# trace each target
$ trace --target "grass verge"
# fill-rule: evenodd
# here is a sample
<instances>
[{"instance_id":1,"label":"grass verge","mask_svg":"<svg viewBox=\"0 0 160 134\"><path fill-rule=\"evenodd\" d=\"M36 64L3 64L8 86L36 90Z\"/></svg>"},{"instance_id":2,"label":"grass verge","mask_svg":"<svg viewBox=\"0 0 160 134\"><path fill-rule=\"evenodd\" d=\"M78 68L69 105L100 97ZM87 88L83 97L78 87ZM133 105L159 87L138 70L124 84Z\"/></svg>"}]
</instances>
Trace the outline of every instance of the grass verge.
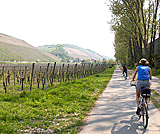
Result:
<instances>
[{"instance_id":1,"label":"grass verge","mask_svg":"<svg viewBox=\"0 0 160 134\"><path fill-rule=\"evenodd\" d=\"M112 75L115 68L109 68L102 73L98 74L92 76L61 84L50 87L48 87L47 91L42 90L38 89L31 91L22 92L18 94L12 94L12 92L8 92L7 94L0 94L0 130L1 134L20 133L61 133L77 133L82 125L83 125L83 121L89 110L93 107L95 102L106 86L110 79Z\"/></svg>"},{"instance_id":2,"label":"grass verge","mask_svg":"<svg viewBox=\"0 0 160 134\"><path fill-rule=\"evenodd\" d=\"M152 75L160 78L160 69L152 68Z\"/></svg>"},{"instance_id":3,"label":"grass verge","mask_svg":"<svg viewBox=\"0 0 160 134\"><path fill-rule=\"evenodd\" d=\"M157 91L152 90L152 92L151 99L156 108L158 108L160 111L160 97L159 93L155 92Z\"/></svg>"}]
</instances>

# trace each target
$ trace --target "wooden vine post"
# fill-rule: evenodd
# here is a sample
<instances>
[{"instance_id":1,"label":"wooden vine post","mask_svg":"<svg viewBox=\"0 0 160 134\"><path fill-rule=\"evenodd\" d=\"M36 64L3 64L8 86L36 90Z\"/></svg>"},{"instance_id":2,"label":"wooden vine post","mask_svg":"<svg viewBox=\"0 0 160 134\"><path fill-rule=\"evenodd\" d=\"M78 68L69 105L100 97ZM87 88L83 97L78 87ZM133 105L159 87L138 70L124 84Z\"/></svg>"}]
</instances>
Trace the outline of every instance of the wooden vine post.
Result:
<instances>
[{"instance_id":1,"label":"wooden vine post","mask_svg":"<svg viewBox=\"0 0 160 134\"><path fill-rule=\"evenodd\" d=\"M22 91L24 89L24 85L23 87L24 83L25 78L23 78L25 77L21 78L22 87Z\"/></svg>"},{"instance_id":2,"label":"wooden vine post","mask_svg":"<svg viewBox=\"0 0 160 134\"><path fill-rule=\"evenodd\" d=\"M3 65L3 73L2 71L3 75L3 84L5 92L6 94L7 92L7 88L6 87L7 85L5 83L5 71L4 73L5 70Z\"/></svg>"},{"instance_id":3,"label":"wooden vine post","mask_svg":"<svg viewBox=\"0 0 160 134\"><path fill-rule=\"evenodd\" d=\"M51 85L53 85L53 80L55 73L56 63L55 61L54 66L52 73L52 76Z\"/></svg>"},{"instance_id":4,"label":"wooden vine post","mask_svg":"<svg viewBox=\"0 0 160 134\"><path fill-rule=\"evenodd\" d=\"M81 64L80 69L81 70L80 73L80 78L84 77L83 76L83 64Z\"/></svg>"},{"instance_id":5,"label":"wooden vine post","mask_svg":"<svg viewBox=\"0 0 160 134\"><path fill-rule=\"evenodd\" d=\"M5 93L7 93L7 91L6 87L5 82L3 82L3 86L4 86Z\"/></svg>"},{"instance_id":6,"label":"wooden vine post","mask_svg":"<svg viewBox=\"0 0 160 134\"><path fill-rule=\"evenodd\" d=\"M64 83L64 65L63 63L62 70L62 77Z\"/></svg>"},{"instance_id":7,"label":"wooden vine post","mask_svg":"<svg viewBox=\"0 0 160 134\"><path fill-rule=\"evenodd\" d=\"M13 70L14 76L14 87L15 85L15 65L14 68L14 72Z\"/></svg>"},{"instance_id":8,"label":"wooden vine post","mask_svg":"<svg viewBox=\"0 0 160 134\"><path fill-rule=\"evenodd\" d=\"M50 64L50 63L48 63L47 68L46 72L47 70L47 81L48 79L48 75L49 77L48 72Z\"/></svg>"},{"instance_id":9,"label":"wooden vine post","mask_svg":"<svg viewBox=\"0 0 160 134\"><path fill-rule=\"evenodd\" d=\"M48 65L46 69L45 67L45 91L47 91L47 77L48 67Z\"/></svg>"},{"instance_id":10,"label":"wooden vine post","mask_svg":"<svg viewBox=\"0 0 160 134\"><path fill-rule=\"evenodd\" d=\"M83 79L85 76L85 64L83 64Z\"/></svg>"},{"instance_id":11,"label":"wooden vine post","mask_svg":"<svg viewBox=\"0 0 160 134\"><path fill-rule=\"evenodd\" d=\"M66 72L66 81L70 80L69 79L69 64L68 64Z\"/></svg>"},{"instance_id":12,"label":"wooden vine post","mask_svg":"<svg viewBox=\"0 0 160 134\"><path fill-rule=\"evenodd\" d=\"M59 73L60 85L62 81L62 70L61 72L62 68L60 65Z\"/></svg>"},{"instance_id":13,"label":"wooden vine post","mask_svg":"<svg viewBox=\"0 0 160 134\"><path fill-rule=\"evenodd\" d=\"M31 79L30 88L30 92L32 90L32 86L33 78L34 69L35 63L33 63L32 68Z\"/></svg>"},{"instance_id":14,"label":"wooden vine post","mask_svg":"<svg viewBox=\"0 0 160 134\"><path fill-rule=\"evenodd\" d=\"M39 89L40 81L40 72L39 70L37 78L38 87Z\"/></svg>"},{"instance_id":15,"label":"wooden vine post","mask_svg":"<svg viewBox=\"0 0 160 134\"><path fill-rule=\"evenodd\" d=\"M78 78L77 77L77 63L75 64L74 73L74 79Z\"/></svg>"},{"instance_id":16,"label":"wooden vine post","mask_svg":"<svg viewBox=\"0 0 160 134\"><path fill-rule=\"evenodd\" d=\"M22 78L21 73L21 65L20 68L19 72L20 76L20 85L21 83L21 79L22 81L21 76Z\"/></svg>"},{"instance_id":17,"label":"wooden vine post","mask_svg":"<svg viewBox=\"0 0 160 134\"><path fill-rule=\"evenodd\" d=\"M8 69L7 81L10 86L10 73Z\"/></svg>"},{"instance_id":18,"label":"wooden vine post","mask_svg":"<svg viewBox=\"0 0 160 134\"><path fill-rule=\"evenodd\" d=\"M43 84L42 90L44 90L45 82L45 71L42 75L42 86Z\"/></svg>"},{"instance_id":19,"label":"wooden vine post","mask_svg":"<svg viewBox=\"0 0 160 134\"><path fill-rule=\"evenodd\" d=\"M2 73L3 77L3 83L5 81L5 77L4 66L3 67Z\"/></svg>"},{"instance_id":20,"label":"wooden vine post","mask_svg":"<svg viewBox=\"0 0 160 134\"><path fill-rule=\"evenodd\" d=\"M89 77L90 75L90 63L88 66L88 73L87 71Z\"/></svg>"},{"instance_id":21,"label":"wooden vine post","mask_svg":"<svg viewBox=\"0 0 160 134\"><path fill-rule=\"evenodd\" d=\"M25 67L25 75L24 76L25 82L26 84L26 80L27 68L27 64Z\"/></svg>"}]
</instances>

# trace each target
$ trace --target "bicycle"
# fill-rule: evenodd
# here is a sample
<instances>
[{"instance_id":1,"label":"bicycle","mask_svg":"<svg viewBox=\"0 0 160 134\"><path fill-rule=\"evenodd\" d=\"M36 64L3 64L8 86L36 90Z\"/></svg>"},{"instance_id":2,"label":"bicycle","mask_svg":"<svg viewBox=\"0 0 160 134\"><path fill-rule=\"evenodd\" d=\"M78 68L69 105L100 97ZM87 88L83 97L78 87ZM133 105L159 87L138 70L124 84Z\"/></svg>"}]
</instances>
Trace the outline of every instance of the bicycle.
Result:
<instances>
[{"instance_id":1,"label":"bicycle","mask_svg":"<svg viewBox=\"0 0 160 134\"><path fill-rule=\"evenodd\" d=\"M149 117L148 110L149 109L148 105L147 100L150 99L151 93L151 89L147 87L140 87L142 88L140 96L140 107L141 111L140 112L139 119L140 119L142 115L143 125L144 129L146 129L148 125L148 121ZM136 84L131 81L130 85L132 86L136 86Z\"/></svg>"}]
</instances>

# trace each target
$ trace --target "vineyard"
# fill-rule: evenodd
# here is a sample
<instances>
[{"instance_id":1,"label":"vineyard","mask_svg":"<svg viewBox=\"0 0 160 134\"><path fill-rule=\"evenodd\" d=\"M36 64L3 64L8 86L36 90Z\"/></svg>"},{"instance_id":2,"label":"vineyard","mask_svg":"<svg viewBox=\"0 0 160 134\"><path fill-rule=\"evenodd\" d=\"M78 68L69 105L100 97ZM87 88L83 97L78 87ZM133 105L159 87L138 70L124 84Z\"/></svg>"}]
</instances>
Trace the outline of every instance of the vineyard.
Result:
<instances>
[{"instance_id":1,"label":"vineyard","mask_svg":"<svg viewBox=\"0 0 160 134\"><path fill-rule=\"evenodd\" d=\"M63 82L71 81L74 80L92 75L99 73L103 71L107 68L107 65L99 64L94 64L96 65L90 64L56 64L56 62L54 63L40 64L36 63L30 64L1 64L0 67L0 93L14 92L21 91L27 91L32 90L38 88L43 90L47 90L47 86L59 84Z\"/></svg>"}]
</instances>

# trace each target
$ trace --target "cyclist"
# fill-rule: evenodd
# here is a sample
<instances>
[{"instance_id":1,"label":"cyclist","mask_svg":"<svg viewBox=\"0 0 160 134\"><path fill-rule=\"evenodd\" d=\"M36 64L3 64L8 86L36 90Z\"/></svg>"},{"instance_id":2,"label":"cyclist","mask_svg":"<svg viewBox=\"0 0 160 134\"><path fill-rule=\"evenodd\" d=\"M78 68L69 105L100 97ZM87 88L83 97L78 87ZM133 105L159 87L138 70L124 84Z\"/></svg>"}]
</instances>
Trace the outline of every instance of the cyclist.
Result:
<instances>
[{"instance_id":1,"label":"cyclist","mask_svg":"<svg viewBox=\"0 0 160 134\"><path fill-rule=\"evenodd\" d=\"M139 62L140 65L137 67L133 76L132 81L136 80L135 79L136 74L138 73L138 76L136 86L136 95L137 109L136 114L139 115L140 110L139 105L140 101L141 87L144 87L145 86L150 88L151 83L150 80L152 80L151 68L147 66L149 65L149 63L146 59L142 58Z\"/></svg>"},{"instance_id":2,"label":"cyclist","mask_svg":"<svg viewBox=\"0 0 160 134\"><path fill-rule=\"evenodd\" d=\"M123 72L123 76L125 72L126 75L126 79L127 77L127 67L125 63L122 70Z\"/></svg>"}]
</instances>

